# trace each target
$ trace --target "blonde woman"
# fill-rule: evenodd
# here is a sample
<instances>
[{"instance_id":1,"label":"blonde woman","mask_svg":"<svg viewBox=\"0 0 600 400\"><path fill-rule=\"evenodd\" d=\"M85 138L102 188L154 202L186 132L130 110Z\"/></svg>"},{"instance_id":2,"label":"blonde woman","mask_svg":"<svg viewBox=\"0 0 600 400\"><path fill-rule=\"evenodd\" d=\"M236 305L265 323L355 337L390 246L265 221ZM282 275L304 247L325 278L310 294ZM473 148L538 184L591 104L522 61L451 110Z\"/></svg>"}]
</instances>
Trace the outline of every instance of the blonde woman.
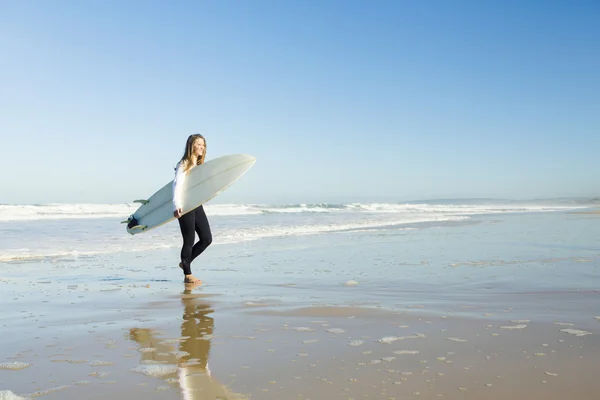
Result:
<instances>
[{"instance_id":1,"label":"blonde woman","mask_svg":"<svg viewBox=\"0 0 600 400\"><path fill-rule=\"evenodd\" d=\"M181 252L181 261L179 265L184 273L184 282L189 283L201 283L201 280L193 276L191 272L191 263L197 257L212 243L212 236L208 220L202 205L184 214L182 212L182 203L181 194L184 182L187 175L193 168L204 163L206 152L206 140L201 134L194 134L189 136L186 143L184 155L175 167L175 177L173 183L173 209L174 215L178 220L183 240ZM200 240L194 244L196 232Z\"/></svg>"}]
</instances>

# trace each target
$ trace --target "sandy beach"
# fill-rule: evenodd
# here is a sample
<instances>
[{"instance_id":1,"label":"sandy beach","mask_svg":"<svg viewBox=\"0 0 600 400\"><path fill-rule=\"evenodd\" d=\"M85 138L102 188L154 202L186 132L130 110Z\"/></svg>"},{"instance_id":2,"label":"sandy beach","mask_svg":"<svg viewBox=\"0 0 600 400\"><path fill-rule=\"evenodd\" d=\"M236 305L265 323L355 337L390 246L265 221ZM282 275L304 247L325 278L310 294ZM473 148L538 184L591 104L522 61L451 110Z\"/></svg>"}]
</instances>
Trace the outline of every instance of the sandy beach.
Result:
<instances>
[{"instance_id":1,"label":"sandy beach","mask_svg":"<svg viewBox=\"0 0 600 400\"><path fill-rule=\"evenodd\" d=\"M213 247L196 270L206 283L198 286L183 285L177 271L177 248L86 257L11 262L2 264L1 299L0 399L42 398L49 399L360 399L505 399L509 398L596 399L600 389L597 377L600 363L600 296L598 226L596 218L567 213L485 216L474 221L432 225L417 229L340 233L290 238L278 238Z\"/></svg>"}]
</instances>

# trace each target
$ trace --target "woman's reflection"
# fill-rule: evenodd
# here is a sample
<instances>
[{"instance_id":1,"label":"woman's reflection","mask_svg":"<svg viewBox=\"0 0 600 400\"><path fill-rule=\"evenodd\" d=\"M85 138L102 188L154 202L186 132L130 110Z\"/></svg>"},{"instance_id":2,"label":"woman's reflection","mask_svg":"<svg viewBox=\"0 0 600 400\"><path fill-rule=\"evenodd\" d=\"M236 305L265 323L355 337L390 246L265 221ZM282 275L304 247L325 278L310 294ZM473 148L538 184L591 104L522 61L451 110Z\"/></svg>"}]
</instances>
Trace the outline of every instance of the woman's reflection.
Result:
<instances>
[{"instance_id":1,"label":"woman's reflection","mask_svg":"<svg viewBox=\"0 0 600 400\"><path fill-rule=\"evenodd\" d=\"M186 284L181 300L183 307L183 320L180 327L181 337L176 340L168 340L164 338L160 338L157 332L144 328L130 328L130 338L139 344L142 355L142 364L149 365L157 364L166 367L158 374L167 383L180 386L183 399L228 399L235 400L247 398L242 395L230 392L229 389L212 377L209 368L209 358L211 343L211 338L214 328L214 320L210 315L214 311L202 294L193 294L192 289L199 284Z\"/></svg>"}]
</instances>

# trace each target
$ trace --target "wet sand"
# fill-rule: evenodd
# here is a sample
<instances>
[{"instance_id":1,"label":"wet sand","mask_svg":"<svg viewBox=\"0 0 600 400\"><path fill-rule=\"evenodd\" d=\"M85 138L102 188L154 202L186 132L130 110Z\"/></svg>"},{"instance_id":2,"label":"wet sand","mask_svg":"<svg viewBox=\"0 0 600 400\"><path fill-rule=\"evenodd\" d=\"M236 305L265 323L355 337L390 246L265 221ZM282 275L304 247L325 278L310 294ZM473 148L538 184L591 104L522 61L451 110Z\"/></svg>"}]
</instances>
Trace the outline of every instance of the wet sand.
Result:
<instances>
[{"instance_id":1,"label":"wet sand","mask_svg":"<svg viewBox=\"0 0 600 400\"><path fill-rule=\"evenodd\" d=\"M150 300L125 308L121 302L91 295L104 308L120 309L119 318L101 318L97 315L71 320L69 324L56 324L40 315L23 338L12 338L10 347L3 346L0 373L3 388L26 398L86 399L142 397L152 399L202 399L363 398L427 399L440 397L452 399L504 399L509 398L594 399L600 390L597 374L600 360L600 315L582 324L574 324L567 319L553 322L513 319L511 309L497 315L481 314L468 317L452 315L431 316L419 309L396 311L368 307L322 306L278 309L268 306L250 305L232 309L197 288L191 291L183 290L178 298L166 297L164 301Z\"/></svg>"},{"instance_id":2,"label":"wet sand","mask_svg":"<svg viewBox=\"0 0 600 400\"><path fill-rule=\"evenodd\" d=\"M600 360L600 282L598 270L600 248L589 238L598 233L595 220L566 215L549 217L533 216L523 226L523 218L503 223L490 218L487 223L431 231L415 236L407 232L374 238L354 235L326 237L337 241L335 249L319 243L302 246L272 240L260 251L240 246L216 249L205 259L213 265L200 274L206 284L193 287L178 280L170 263L174 252L125 256L4 265L1 287L0 399L41 398L50 399L325 399L496 399L533 398L556 399L596 399L600 390L599 370ZM567 236L564 227L575 227Z\"/></svg>"}]
</instances>

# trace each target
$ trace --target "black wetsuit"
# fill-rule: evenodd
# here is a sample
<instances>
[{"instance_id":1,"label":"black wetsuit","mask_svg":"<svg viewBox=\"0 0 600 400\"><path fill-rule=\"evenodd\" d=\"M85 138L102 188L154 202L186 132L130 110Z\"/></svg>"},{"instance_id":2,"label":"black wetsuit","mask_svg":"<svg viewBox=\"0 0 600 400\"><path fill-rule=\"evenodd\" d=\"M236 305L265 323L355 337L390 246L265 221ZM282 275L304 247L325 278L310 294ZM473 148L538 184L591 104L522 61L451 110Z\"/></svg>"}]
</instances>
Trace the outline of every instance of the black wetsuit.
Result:
<instances>
[{"instance_id":1,"label":"black wetsuit","mask_svg":"<svg viewBox=\"0 0 600 400\"><path fill-rule=\"evenodd\" d=\"M186 275L191 274L191 262L205 250L212 242L212 235L208 219L205 213L202 205L178 218L181 233L183 238L183 245L181 251L181 259L183 270ZM194 244L196 232L200 240Z\"/></svg>"}]
</instances>

